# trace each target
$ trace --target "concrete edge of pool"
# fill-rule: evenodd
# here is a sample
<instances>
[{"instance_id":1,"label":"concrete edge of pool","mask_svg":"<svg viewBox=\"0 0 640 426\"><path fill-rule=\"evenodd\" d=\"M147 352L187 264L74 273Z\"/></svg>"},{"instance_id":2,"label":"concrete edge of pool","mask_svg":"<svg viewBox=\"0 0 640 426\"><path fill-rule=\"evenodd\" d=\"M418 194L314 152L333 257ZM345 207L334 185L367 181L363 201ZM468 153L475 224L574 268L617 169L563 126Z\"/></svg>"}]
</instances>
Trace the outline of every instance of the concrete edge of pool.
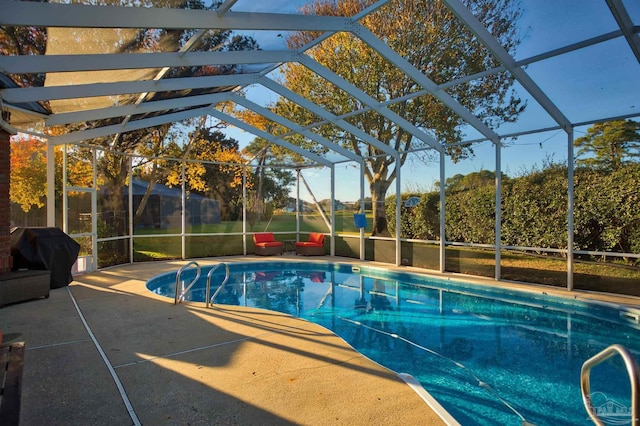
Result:
<instances>
[{"instance_id":1,"label":"concrete edge of pool","mask_svg":"<svg viewBox=\"0 0 640 426\"><path fill-rule=\"evenodd\" d=\"M318 325L274 312L226 306L207 309L197 303L174 306L173 301L148 291L144 283L153 276L177 269L188 261L164 261L120 266L78 276L69 287L52 290L50 297L0 308L0 326L4 334L22 333L27 345L25 360L21 417L21 424L159 424L390 424L445 424L423 398L395 374L357 353L341 339ZM640 308L640 298L567 291L562 289L500 282L500 286ZM241 257L194 259L203 265L220 262L288 260L362 264L425 274L422 270L343 258ZM434 275L439 277L483 284L496 284L493 280L455 275ZM116 382L102 358L101 351L114 370Z\"/></svg>"}]
</instances>

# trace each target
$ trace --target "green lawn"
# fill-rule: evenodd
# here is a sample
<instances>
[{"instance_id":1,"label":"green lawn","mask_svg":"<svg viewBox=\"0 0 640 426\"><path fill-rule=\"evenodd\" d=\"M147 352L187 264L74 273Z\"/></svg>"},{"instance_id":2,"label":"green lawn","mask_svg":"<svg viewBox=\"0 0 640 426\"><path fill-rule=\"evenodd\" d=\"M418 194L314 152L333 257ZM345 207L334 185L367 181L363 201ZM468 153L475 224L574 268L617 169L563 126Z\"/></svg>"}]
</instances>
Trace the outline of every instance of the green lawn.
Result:
<instances>
[{"instance_id":1,"label":"green lawn","mask_svg":"<svg viewBox=\"0 0 640 426\"><path fill-rule=\"evenodd\" d=\"M177 234L181 232L180 228L169 228L167 229L146 229L136 230L136 237L134 241L134 257L136 261L167 259L181 258L181 237L161 237L162 234ZM243 253L242 235L220 235L218 236L195 236L187 237L187 258L232 255L238 255ZM270 218L254 224L247 224L248 233L263 232L286 233L290 234L277 234L277 240L295 239L296 222L294 213L279 213ZM187 233L196 234L219 234L242 233L242 221L237 221L187 227ZM301 233L316 232L325 232L329 231L322 217L317 213L306 213L301 215L300 228ZM355 225L352 212L336 212L336 232L358 234L359 230ZM247 241L249 253L253 251L252 239L248 237ZM368 220L369 228L371 223L371 216Z\"/></svg>"},{"instance_id":2,"label":"green lawn","mask_svg":"<svg viewBox=\"0 0 640 426\"><path fill-rule=\"evenodd\" d=\"M295 232L296 228L295 213L290 213L278 212L270 218L266 218L257 223L251 224L247 223L247 230L249 233L260 232ZM216 224L212 224L192 226L187 226L187 233L242 233L242 221L234 222L223 222ZM301 232L330 232L319 213L301 213L300 228ZM336 212L335 216L336 220L336 231L342 233L358 233L360 229L355 227L355 225L352 212ZM182 230L179 228L168 228L166 229L142 229L136 230L136 235L179 234ZM367 226L366 231L371 232L372 217L370 212L367 216Z\"/></svg>"},{"instance_id":3,"label":"green lawn","mask_svg":"<svg viewBox=\"0 0 640 426\"><path fill-rule=\"evenodd\" d=\"M640 268L626 266L608 262L592 262L576 261L574 265L574 288L636 295L640 295ZM550 256L539 256L523 253L505 251L502 255L501 271L503 279L566 287L566 259ZM138 230L134 242L134 259L138 261L181 258L181 237L157 236L163 234L180 233L180 229ZM456 247L448 247L446 251L446 271L481 276L494 277L494 253L490 250ZM242 235L216 235L212 236L192 236L186 238L186 258L238 255L243 253ZM402 253L403 263L430 269L438 269L438 246L431 244L403 243ZM261 232L275 232L278 240L295 239L295 213L278 213L271 218L247 227L248 233ZM395 259L394 241L367 241L367 259L393 263ZM242 222L223 222L223 223L190 227L186 232L197 234L202 233L221 234L242 232ZM319 213L306 213L301 217L300 232L329 232ZM336 212L336 233L359 235L359 229L355 227L352 212ZM337 255L357 257L356 240L336 239ZM369 213L367 221L366 235L370 235L372 219ZM249 253L253 252L252 238L247 237L247 249Z\"/></svg>"}]
</instances>

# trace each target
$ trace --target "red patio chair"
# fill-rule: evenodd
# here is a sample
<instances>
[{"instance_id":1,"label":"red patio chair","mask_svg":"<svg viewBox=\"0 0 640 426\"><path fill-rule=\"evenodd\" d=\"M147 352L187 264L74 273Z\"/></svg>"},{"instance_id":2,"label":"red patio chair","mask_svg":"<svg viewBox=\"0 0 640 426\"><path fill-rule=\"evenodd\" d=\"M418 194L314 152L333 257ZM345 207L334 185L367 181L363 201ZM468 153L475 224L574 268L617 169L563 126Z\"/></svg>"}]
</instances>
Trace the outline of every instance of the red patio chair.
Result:
<instances>
[{"instance_id":1,"label":"red patio chair","mask_svg":"<svg viewBox=\"0 0 640 426\"><path fill-rule=\"evenodd\" d=\"M296 254L299 255L309 256L314 255L325 255L324 244L324 234L312 232L309 235L308 241L302 242L296 242L295 245Z\"/></svg>"},{"instance_id":2,"label":"red patio chair","mask_svg":"<svg viewBox=\"0 0 640 426\"><path fill-rule=\"evenodd\" d=\"M254 253L257 255L268 255L283 254L283 243L279 241L275 241L274 234L272 233L257 233L253 235L254 247Z\"/></svg>"}]
</instances>

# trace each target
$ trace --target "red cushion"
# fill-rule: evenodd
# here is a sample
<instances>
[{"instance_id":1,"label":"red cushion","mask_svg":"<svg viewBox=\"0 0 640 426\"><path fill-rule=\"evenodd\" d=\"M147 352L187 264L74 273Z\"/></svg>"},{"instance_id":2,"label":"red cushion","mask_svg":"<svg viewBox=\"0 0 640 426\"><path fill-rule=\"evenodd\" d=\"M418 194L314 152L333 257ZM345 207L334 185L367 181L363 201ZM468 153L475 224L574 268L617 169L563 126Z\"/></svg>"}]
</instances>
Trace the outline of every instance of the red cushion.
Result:
<instances>
[{"instance_id":1,"label":"red cushion","mask_svg":"<svg viewBox=\"0 0 640 426\"><path fill-rule=\"evenodd\" d=\"M313 233L310 233L308 240L309 242L316 243L322 245L323 243L324 238L324 234L312 232Z\"/></svg>"},{"instance_id":2,"label":"red cushion","mask_svg":"<svg viewBox=\"0 0 640 426\"><path fill-rule=\"evenodd\" d=\"M272 233L257 233L253 235L254 241L256 243L270 242L274 242L275 241L274 234Z\"/></svg>"},{"instance_id":3,"label":"red cushion","mask_svg":"<svg viewBox=\"0 0 640 426\"><path fill-rule=\"evenodd\" d=\"M273 247L282 246L282 242L272 241L265 241L263 242L258 242L254 244L255 246L262 247Z\"/></svg>"},{"instance_id":4,"label":"red cushion","mask_svg":"<svg viewBox=\"0 0 640 426\"><path fill-rule=\"evenodd\" d=\"M301 247L323 247L323 244L314 242L307 241L305 242L296 242L295 245Z\"/></svg>"},{"instance_id":5,"label":"red cushion","mask_svg":"<svg viewBox=\"0 0 640 426\"><path fill-rule=\"evenodd\" d=\"M273 272L257 271L255 274L255 280L258 281L268 281L272 280L277 276L278 272Z\"/></svg>"}]
</instances>

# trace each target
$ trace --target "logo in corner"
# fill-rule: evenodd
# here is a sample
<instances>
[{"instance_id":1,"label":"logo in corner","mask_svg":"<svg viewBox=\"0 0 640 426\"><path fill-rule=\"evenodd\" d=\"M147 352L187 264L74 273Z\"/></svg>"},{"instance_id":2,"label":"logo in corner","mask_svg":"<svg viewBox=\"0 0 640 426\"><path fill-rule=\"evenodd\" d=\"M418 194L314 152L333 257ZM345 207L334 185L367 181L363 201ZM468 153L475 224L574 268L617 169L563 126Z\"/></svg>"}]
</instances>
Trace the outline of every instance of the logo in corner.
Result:
<instances>
[{"instance_id":1,"label":"logo in corner","mask_svg":"<svg viewBox=\"0 0 640 426\"><path fill-rule=\"evenodd\" d=\"M626 425L632 423L632 413L630 407L623 404L609 397L605 394L601 392L594 392L588 402L591 413L597 416L600 421L608 425Z\"/></svg>"}]
</instances>

